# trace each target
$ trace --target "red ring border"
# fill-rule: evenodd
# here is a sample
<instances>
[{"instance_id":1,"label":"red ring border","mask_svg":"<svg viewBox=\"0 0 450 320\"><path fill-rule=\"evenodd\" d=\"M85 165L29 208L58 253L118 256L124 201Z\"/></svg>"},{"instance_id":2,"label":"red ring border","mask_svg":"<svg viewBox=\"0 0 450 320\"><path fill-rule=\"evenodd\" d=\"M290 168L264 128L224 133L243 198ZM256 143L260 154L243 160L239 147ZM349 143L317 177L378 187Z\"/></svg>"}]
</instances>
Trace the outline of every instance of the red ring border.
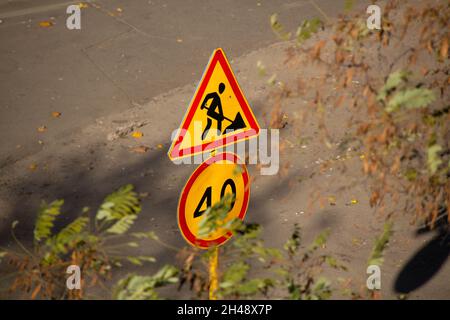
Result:
<instances>
[{"instance_id":1,"label":"red ring border","mask_svg":"<svg viewBox=\"0 0 450 320\"><path fill-rule=\"evenodd\" d=\"M206 249L212 246L217 246L221 245L231 238L232 233L228 232L224 235L212 240L205 240L197 238L188 228L185 216L185 208L187 197L192 186L197 178L209 165L222 160L227 160L237 164L240 159L236 154L223 152L216 155L208 159L199 166L193 173L184 187L179 201L178 210L178 225L185 240L194 246L204 249ZM248 172L245 164L240 164L243 169L242 174L244 185L244 198L242 207L238 217L241 221L244 219L248 208L250 189Z\"/></svg>"}]
</instances>

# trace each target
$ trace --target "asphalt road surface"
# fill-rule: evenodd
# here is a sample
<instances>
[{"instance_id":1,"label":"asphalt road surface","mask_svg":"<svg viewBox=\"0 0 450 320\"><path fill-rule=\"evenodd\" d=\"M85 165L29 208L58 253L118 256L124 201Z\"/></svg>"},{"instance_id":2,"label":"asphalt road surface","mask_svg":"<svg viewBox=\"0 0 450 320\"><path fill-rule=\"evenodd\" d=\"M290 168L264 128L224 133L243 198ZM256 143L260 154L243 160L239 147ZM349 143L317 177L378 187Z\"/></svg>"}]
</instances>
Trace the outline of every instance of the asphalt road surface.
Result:
<instances>
[{"instance_id":1,"label":"asphalt road surface","mask_svg":"<svg viewBox=\"0 0 450 320\"><path fill-rule=\"evenodd\" d=\"M48 129L44 138L48 141L68 140L71 135L100 117L130 108L137 104L143 105L158 94L180 86L198 81L207 60L214 48L223 47L230 59L279 41L270 28L269 18L275 12L288 30L294 30L304 19L322 15L308 0L292 1L275 0L225 1L190 0L184 1L134 0L106 0L90 1L91 5L81 12L81 30L70 30L66 28L66 7L73 2L50 0L0 0L0 137L0 168L39 151L44 141L37 128L44 126ZM314 0L327 15L334 16L343 8L343 2ZM59 112L64 115L58 121L52 121L51 112ZM40 22L51 22L51 27L41 27Z\"/></svg>"}]
</instances>

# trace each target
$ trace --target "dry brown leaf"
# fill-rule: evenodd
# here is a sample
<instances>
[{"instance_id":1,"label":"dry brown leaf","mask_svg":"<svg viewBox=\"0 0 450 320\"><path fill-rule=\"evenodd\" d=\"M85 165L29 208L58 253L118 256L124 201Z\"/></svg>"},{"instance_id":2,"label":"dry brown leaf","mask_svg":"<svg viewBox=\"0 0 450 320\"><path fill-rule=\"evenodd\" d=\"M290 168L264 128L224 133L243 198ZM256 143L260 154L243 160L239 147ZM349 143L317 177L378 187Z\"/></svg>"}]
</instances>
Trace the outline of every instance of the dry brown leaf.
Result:
<instances>
[{"instance_id":1,"label":"dry brown leaf","mask_svg":"<svg viewBox=\"0 0 450 320\"><path fill-rule=\"evenodd\" d=\"M134 153L144 154L145 153L149 150L149 147L145 146L140 146L132 148L131 149L130 151Z\"/></svg>"},{"instance_id":2,"label":"dry brown leaf","mask_svg":"<svg viewBox=\"0 0 450 320\"><path fill-rule=\"evenodd\" d=\"M311 58L314 60L319 60L320 58L320 54L321 50L324 46L326 41L322 40L316 43L311 51Z\"/></svg>"},{"instance_id":3,"label":"dry brown leaf","mask_svg":"<svg viewBox=\"0 0 450 320\"><path fill-rule=\"evenodd\" d=\"M55 118L59 118L60 117L62 113L60 112L54 111L53 113L52 111L52 116Z\"/></svg>"},{"instance_id":4,"label":"dry brown leaf","mask_svg":"<svg viewBox=\"0 0 450 320\"><path fill-rule=\"evenodd\" d=\"M41 126L37 128L37 131L41 133L45 132L46 130L47 132L47 127L45 126Z\"/></svg>"},{"instance_id":5,"label":"dry brown leaf","mask_svg":"<svg viewBox=\"0 0 450 320\"><path fill-rule=\"evenodd\" d=\"M38 284L34 290L33 291L31 295L31 299L34 300L40 291L41 289L41 284Z\"/></svg>"},{"instance_id":6,"label":"dry brown leaf","mask_svg":"<svg viewBox=\"0 0 450 320\"><path fill-rule=\"evenodd\" d=\"M39 24L40 27L47 28L52 26L53 24L53 22L49 21L41 21Z\"/></svg>"},{"instance_id":7,"label":"dry brown leaf","mask_svg":"<svg viewBox=\"0 0 450 320\"><path fill-rule=\"evenodd\" d=\"M426 47L430 54L434 51L433 50L432 42L430 39L427 43L427 46Z\"/></svg>"},{"instance_id":8,"label":"dry brown leaf","mask_svg":"<svg viewBox=\"0 0 450 320\"><path fill-rule=\"evenodd\" d=\"M351 67L349 70L348 68L346 72L345 87L349 87L351 85L353 77L353 70Z\"/></svg>"},{"instance_id":9,"label":"dry brown leaf","mask_svg":"<svg viewBox=\"0 0 450 320\"><path fill-rule=\"evenodd\" d=\"M449 38L445 37L442 42L440 52L440 57L443 59L447 59L448 57L448 50L449 46L448 39Z\"/></svg>"},{"instance_id":10,"label":"dry brown leaf","mask_svg":"<svg viewBox=\"0 0 450 320\"><path fill-rule=\"evenodd\" d=\"M345 60L345 56L341 49L340 51L339 48L337 51L336 49L335 55L335 59L337 64L343 63L342 62Z\"/></svg>"},{"instance_id":11,"label":"dry brown leaf","mask_svg":"<svg viewBox=\"0 0 450 320\"><path fill-rule=\"evenodd\" d=\"M338 108L341 106L345 98L345 96L344 95L340 95L335 104L335 107Z\"/></svg>"}]
</instances>

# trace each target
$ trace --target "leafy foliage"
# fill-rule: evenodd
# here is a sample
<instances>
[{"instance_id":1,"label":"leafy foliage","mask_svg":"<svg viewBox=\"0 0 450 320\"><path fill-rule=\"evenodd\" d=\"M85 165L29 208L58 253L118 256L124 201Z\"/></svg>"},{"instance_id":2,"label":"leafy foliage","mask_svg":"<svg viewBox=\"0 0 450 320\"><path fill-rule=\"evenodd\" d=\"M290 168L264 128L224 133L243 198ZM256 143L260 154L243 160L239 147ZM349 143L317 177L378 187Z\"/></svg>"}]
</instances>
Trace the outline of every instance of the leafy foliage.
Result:
<instances>
[{"instance_id":1,"label":"leafy foliage","mask_svg":"<svg viewBox=\"0 0 450 320\"><path fill-rule=\"evenodd\" d=\"M123 234L127 232L128 230L133 224L137 216L133 215L128 215L121 218L114 223L111 227L106 230L107 233L118 234Z\"/></svg>"},{"instance_id":2,"label":"leafy foliage","mask_svg":"<svg viewBox=\"0 0 450 320\"><path fill-rule=\"evenodd\" d=\"M380 30L367 30L364 13L351 13L343 15L315 42L298 48L293 45L287 52L286 64L300 67L289 71L302 78L301 85L296 82L288 84L273 94L275 98L274 110L280 110L282 97L303 96L308 92L316 92L310 99L315 108L298 110L301 119L310 119L309 112L314 114L321 139L328 149L340 152L340 146L348 143L348 151L338 170L345 175L355 167L352 159L360 158L364 175L356 179L370 183L370 204L391 218L406 211L414 222L433 228L443 210L450 220L450 128L448 98L448 47L450 12L448 4L438 3L409 6L400 6L398 1L388 1L384 7ZM349 123L344 137L336 126L328 126L328 120L334 123L337 112L341 119ZM328 159L320 168L325 170L332 165L334 159ZM314 65L313 77L309 77L305 71L310 65ZM315 195L328 192L324 190L314 190ZM319 52L324 47L329 49L326 55ZM336 110L339 105L346 109L341 113ZM327 92L340 92L336 96Z\"/></svg>"},{"instance_id":3,"label":"leafy foliage","mask_svg":"<svg viewBox=\"0 0 450 320\"><path fill-rule=\"evenodd\" d=\"M39 210L35 225L34 233L34 237L35 241L39 241L44 240L51 235L51 230L53 226L53 223L56 217L60 214L60 210L64 202L63 200L56 200L49 204L43 202Z\"/></svg>"},{"instance_id":4,"label":"leafy foliage","mask_svg":"<svg viewBox=\"0 0 450 320\"><path fill-rule=\"evenodd\" d=\"M11 286L11 291L18 291L27 294L31 292L31 298L68 298L77 299L83 297L82 290L68 290L60 284L65 283L66 267L72 264L78 265L82 271L84 284L88 281L93 284L106 280L111 276L112 266L122 266L121 261L127 261L136 265L156 261L153 257L141 255L137 256L130 255L124 256L118 255L118 250L121 246L136 247L140 245L135 242L123 242L119 244L110 244L110 237L122 236L127 232L137 218L137 214L141 211L139 200L131 185L128 185L106 197L92 222L87 216L88 208L84 209L81 215L65 226L59 232L54 233L56 218L61 215L63 200L58 200L48 204L43 203L38 213L34 230L34 244L30 249L23 245L14 234L17 222L13 223L12 234L20 250L19 252L13 249L0 252L0 258L6 259L8 263L15 267L17 274L13 279ZM148 237L150 233L141 232L134 235L138 238ZM157 274L155 280L163 279L167 274ZM89 230L88 225L93 225L95 230Z\"/></svg>"},{"instance_id":5,"label":"leafy foliage","mask_svg":"<svg viewBox=\"0 0 450 320\"><path fill-rule=\"evenodd\" d=\"M85 229L89 221L89 217L79 217L70 223L61 230L57 235L52 238L53 243L50 245L53 245L57 253L67 253L67 244L70 247L71 242L77 241L84 236L82 233Z\"/></svg>"},{"instance_id":6,"label":"leafy foliage","mask_svg":"<svg viewBox=\"0 0 450 320\"><path fill-rule=\"evenodd\" d=\"M178 270L175 266L165 265L158 272L151 276L128 275L127 277L119 281L115 289L113 296L114 299L125 300L154 300L159 299L159 296L155 289L166 285L176 283L178 280L177 273L178 275Z\"/></svg>"},{"instance_id":7,"label":"leafy foliage","mask_svg":"<svg viewBox=\"0 0 450 320\"><path fill-rule=\"evenodd\" d=\"M316 254L325 247L329 231L327 230L318 235L315 239L305 250L301 250L301 235L299 226L295 225L291 236L284 245L284 250L266 247L261 237L262 228L258 225L241 223L238 219L227 224L228 229L235 235L226 246L220 247L221 274L219 281L218 297L226 299L230 298L235 299L262 297L300 299L326 299L330 297L332 290L329 282L322 278L317 278L324 265L335 269L346 270L344 266L335 258L326 254ZM189 282L199 298L208 291L208 285L207 273L204 268L212 252L199 253L194 249L191 253L185 254L185 260L180 277L180 286ZM224 225L214 220L223 218L223 212L226 212L226 202L230 200L223 199L208 210L203 223L210 226Z\"/></svg>"},{"instance_id":8,"label":"leafy foliage","mask_svg":"<svg viewBox=\"0 0 450 320\"><path fill-rule=\"evenodd\" d=\"M368 265L376 265L380 266L382 265L384 260L383 255L383 253L387 246L392 235L393 231L392 232L393 223L391 222L386 222L384 225L383 233L377 238L376 239L370 256L368 260Z\"/></svg>"},{"instance_id":9,"label":"leafy foliage","mask_svg":"<svg viewBox=\"0 0 450 320\"><path fill-rule=\"evenodd\" d=\"M309 20L304 20L301 24L297 29L295 35L298 46L308 39L315 33L318 31L321 26L323 26L323 22L318 18L314 18ZM283 25L279 22L277 13L270 16L270 24L273 31L279 38L286 41L290 39L293 33L286 31Z\"/></svg>"},{"instance_id":10,"label":"leafy foliage","mask_svg":"<svg viewBox=\"0 0 450 320\"><path fill-rule=\"evenodd\" d=\"M408 109L414 109L426 107L435 100L435 96L431 90L423 88L408 88L405 86L411 73L406 71L398 71L390 74L384 86L380 90L377 96L377 100L385 104L385 110L390 113L400 110L401 108Z\"/></svg>"},{"instance_id":11,"label":"leafy foliage","mask_svg":"<svg viewBox=\"0 0 450 320\"><path fill-rule=\"evenodd\" d=\"M439 154L442 150L441 146L437 144L432 144L434 145L429 146L427 150L427 159L428 167L430 171L431 174L435 174L437 171L439 167L443 162Z\"/></svg>"},{"instance_id":12,"label":"leafy foliage","mask_svg":"<svg viewBox=\"0 0 450 320\"><path fill-rule=\"evenodd\" d=\"M107 220L105 221L117 220L130 215L135 215L139 213L141 209L139 205L139 201L137 195L133 190L133 185L126 185L110 195L107 196L101 206L97 213L96 218L98 220Z\"/></svg>"},{"instance_id":13,"label":"leafy foliage","mask_svg":"<svg viewBox=\"0 0 450 320\"><path fill-rule=\"evenodd\" d=\"M277 14L273 14L270 18L270 24L273 31L280 39L285 40L289 40L291 36L291 34L290 32L286 32L285 29L278 19L278 15Z\"/></svg>"},{"instance_id":14,"label":"leafy foliage","mask_svg":"<svg viewBox=\"0 0 450 320\"><path fill-rule=\"evenodd\" d=\"M296 39L298 44L301 44L308 39L311 38L312 34L316 33L322 25L322 21L318 18L314 18L310 20L305 20L298 28L296 32Z\"/></svg>"},{"instance_id":15,"label":"leafy foliage","mask_svg":"<svg viewBox=\"0 0 450 320\"><path fill-rule=\"evenodd\" d=\"M397 87L406 81L410 73L404 70L400 70L389 74L389 75L385 83L381 88L378 93L377 98L380 102L386 100L387 95L391 92Z\"/></svg>"},{"instance_id":16,"label":"leafy foliage","mask_svg":"<svg viewBox=\"0 0 450 320\"><path fill-rule=\"evenodd\" d=\"M203 217L199 224L199 237L207 237L215 231L219 229L232 230L235 223L239 223L235 220L229 219L226 218L230 209L235 198L235 195L227 194L218 202L211 207L207 209L203 216Z\"/></svg>"}]
</instances>

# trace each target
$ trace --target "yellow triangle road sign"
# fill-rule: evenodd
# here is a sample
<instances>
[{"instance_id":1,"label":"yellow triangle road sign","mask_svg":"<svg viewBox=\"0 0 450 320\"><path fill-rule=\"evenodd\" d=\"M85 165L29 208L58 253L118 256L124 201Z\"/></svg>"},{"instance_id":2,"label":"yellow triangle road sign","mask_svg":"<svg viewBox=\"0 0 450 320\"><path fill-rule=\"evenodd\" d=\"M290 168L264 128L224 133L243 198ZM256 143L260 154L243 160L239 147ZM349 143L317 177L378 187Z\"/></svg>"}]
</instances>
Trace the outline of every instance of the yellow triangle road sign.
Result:
<instances>
[{"instance_id":1,"label":"yellow triangle road sign","mask_svg":"<svg viewBox=\"0 0 450 320\"><path fill-rule=\"evenodd\" d=\"M185 116L168 152L169 158L172 160L210 151L234 143L255 137L259 134L260 128L252 111L239 86L223 51L220 47L214 51L206 68Z\"/></svg>"}]
</instances>

